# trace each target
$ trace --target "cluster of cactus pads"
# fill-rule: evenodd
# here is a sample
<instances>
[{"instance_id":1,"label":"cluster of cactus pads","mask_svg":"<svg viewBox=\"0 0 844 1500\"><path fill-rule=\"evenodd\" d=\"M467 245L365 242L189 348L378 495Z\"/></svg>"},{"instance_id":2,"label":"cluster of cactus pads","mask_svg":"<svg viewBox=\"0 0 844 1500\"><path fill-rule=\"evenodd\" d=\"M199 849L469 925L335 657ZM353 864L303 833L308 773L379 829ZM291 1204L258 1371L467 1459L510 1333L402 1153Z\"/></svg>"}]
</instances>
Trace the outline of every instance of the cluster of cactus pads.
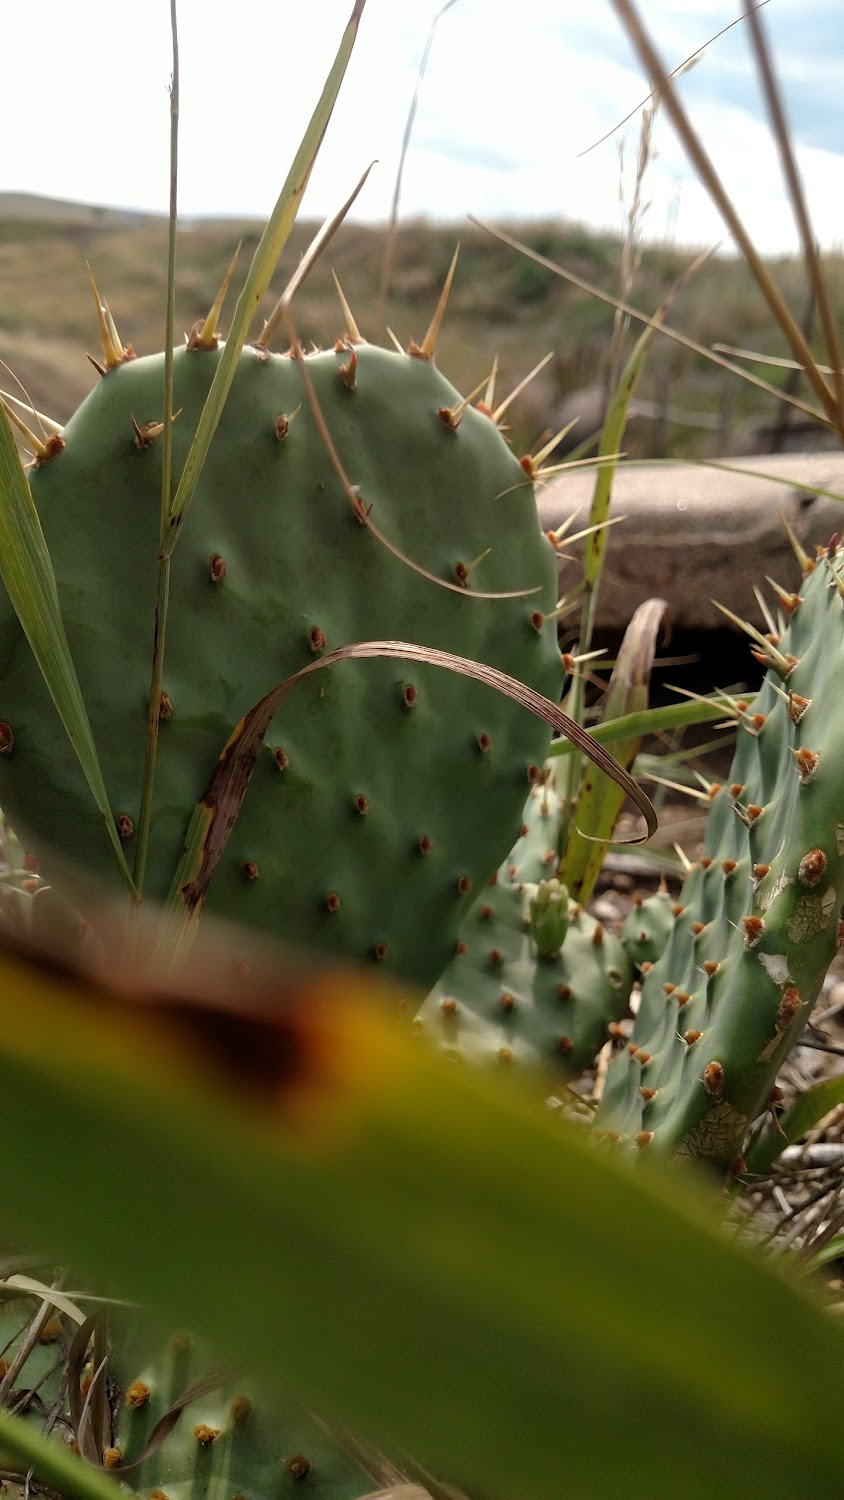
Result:
<instances>
[{"instance_id":1,"label":"cluster of cactus pads","mask_svg":"<svg viewBox=\"0 0 844 1500\"><path fill-rule=\"evenodd\" d=\"M768 677L752 710L736 709L739 740L729 784L713 790L703 859L689 871L677 904L660 895L636 910L618 938L571 900L557 878L570 819L548 762L546 726L488 686L419 661L342 660L302 678L271 726L210 892L208 906L239 922L323 951L377 961L431 993L415 1023L453 1053L500 1063L537 1063L559 1080L580 1074L609 1035L619 1041L595 1122L602 1136L737 1167L745 1134L810 1012L838 942L844 886L844 758L835 750L835 713L844 665L844 583L835 544L804 565L803 597L780 590L780 628L756 640ZM504 439L490 389L478 406L460 398L432 361L441 307L423 343L404 353L366 344L352 320L333 351L274 355L260 342L244 349L173 562L147 893L161 901L170 891L190 819L232 730L268 689L355 640L407 640L487 663L556 700L562 677L554 618L556 551L537 524L531 459L518 461ZM135 359L106 319L104 377L61 434L54 435L31 471L31 488L55 567L61 607L118 828L131 849L143 777L159 530L164 356ZM0 800L48 871L55 853L116 880L100 819L8 598L0 594ZM222 351L207 329L175 354L174 475L180 473ZM34 872L21 867L3 897L48 911L47 896ZM621 1036L636 971L643 979L632 1038ZM517 846L491 877L529 795Z\"/></svg>"},{"instance_id":2,"label":"cluster of cactus pads","mask_svg":"<svg viewBox=\"0 0 844 1500\"><path fill-rule=\"evenodd\" d=\"M433 363L433 334L405 353L366 344L353 324L334 349L298 357L245 347L172 563L156 786L144 895L163 901L170 891L190 819L232 730L270 689L337 647L365 640L406 640L490 664L557 701L563 675L555 630L556 555L539 528L529 459L523 467L503 437L493 406L464 401ZM207 907L247 926L357 960L373 960L427 989L449 962L463 915L509 845L527 789L550 739L545 724L489 687L427 663L348 659L305 677L290 695L266 736L241 812L211 885ZM161 511L164 356L135 358L111 337L101 382L31 470L31 489L54 565L63 616L114 814L131 865L143 780ZM56 853L117 885L116 867L98 814L9 599L0 589L0 802L48 871ZM177 480L223 350L217 335L191 338L174 360L173 473ZM347 481L339 474L307 397L302 360Z\"/></svg>"},{"instance_id":3,"label":"cluster of cactus pads","mask_svg":"<svg viewBox=\"0 0 844 1500\"><path fill-rule=\"evenodd\" d=\"M134 1494L159 1500L234 1500L279 1500L302 1492L319 1500L353 1500L388 1493L399 1500L424 1500L428 1492L412 1482L384 1456L299 1407L281 1408L252 1383L212 1366L210 1352L199 1342L179 1334L163 1342L136 1317L128 1327L106 1335L104 1324L95 1329L29 1295L13 1293L0 1302L0 1406L18 1414L117 1479ZM2 1462L4 1487L25 1496L26 1476L8 1457Z\"/></svg>"},{"instance_id":4,"label":"cluster of cactus pads","mask_svg":"<svg viewBox=\"0 0 844 1500\"><path fill-rule=\"evenodd\" d=\"M813 561L800 552L804 577L800 594L781 591L778 630L756 638L755 654L768 671L754 702L733 704L738 740L728 782L711 786L703 856L688 871L676 902L662 890L635 907L621 928L620 942L565 897L556 878L562 810L553 785L554 761L528 800L521 838L464 924L458 953L419 1017L451 1051L507 1061L532 1060L563 1081L586 1066L609 1034L616 1047L594 1123L600 1138L708 1161L718 1169L742 1172L741 1149L751 1122L764 1109L778 1071L803 1030L844 932L844 762L836 727L844 680L844 567L835 541ZM641 990L631 1037L618 1024L628 1005L632 968L641 974Z\"/></svg>"}]
</instances>

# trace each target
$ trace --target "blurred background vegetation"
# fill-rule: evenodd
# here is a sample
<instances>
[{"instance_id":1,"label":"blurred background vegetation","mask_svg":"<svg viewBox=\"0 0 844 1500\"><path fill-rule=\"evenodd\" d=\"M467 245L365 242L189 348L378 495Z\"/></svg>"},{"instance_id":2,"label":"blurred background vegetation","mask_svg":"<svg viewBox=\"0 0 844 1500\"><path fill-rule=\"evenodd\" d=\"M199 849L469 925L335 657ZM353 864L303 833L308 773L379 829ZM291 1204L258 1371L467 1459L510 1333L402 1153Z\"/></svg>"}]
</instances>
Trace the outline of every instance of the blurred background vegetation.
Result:
<instances>
[{"instance_id":1,"label":"blurred background vegetation","mask_svg":"<svg viewBox=\"0 0 844 1500\"><path fill-rule=\"evenodd\" d=\"M387 321L402 342L422 337L458 239L463 249L438 350L439 365L462 391L473 389L499 357L498 393L503 396L550 350L553 358L508 415L518 452L571 418L569 396L601 385L607 376L614 309L519 254L470 222L452 225L410 220L398 229ZM20 195L0 194L0 356L22 381L36 407L63 422L98 378L83 354L97 343L85 262L90 262L102 295L107 298L123 339L143 355L162 347L166 270L166 219ZM825 446L826 434L789 412L790 431L782 432L783 407L772 397L667 338L656 337L646 365L624 451L635 457L705 457ZM707 347L722 340L774 357L788 352L743 261L723 255L713 258L696 274L671 308L670 325ZM376 311L386 232L378 226L346 224L299 296L297 326L304 341L330 345L342 328L331 272L336 270L364 335L383 342ZM237 243L244 241L234 286L239 291L260 233L259 223L204 219L182 224L178 250L177 327L186 331L207 312ZM531 248L610 294L618 295L622 237L593 233L574 221L534 223L506 226ZM630 301L651 316L694 253L665 242L644 244ZM804 270L797 260L779 260L772 269L797 320L811 328L812 312ZM272 304L318 226L304 221L295 226L268 298ZM834 309L844 317L844 260L832 257L826 267ZM788 370L750 363L748 367L779 388L790 378ZM575 432L578 442L594 430L583 418Z\"/></svg>"}]
</instances>

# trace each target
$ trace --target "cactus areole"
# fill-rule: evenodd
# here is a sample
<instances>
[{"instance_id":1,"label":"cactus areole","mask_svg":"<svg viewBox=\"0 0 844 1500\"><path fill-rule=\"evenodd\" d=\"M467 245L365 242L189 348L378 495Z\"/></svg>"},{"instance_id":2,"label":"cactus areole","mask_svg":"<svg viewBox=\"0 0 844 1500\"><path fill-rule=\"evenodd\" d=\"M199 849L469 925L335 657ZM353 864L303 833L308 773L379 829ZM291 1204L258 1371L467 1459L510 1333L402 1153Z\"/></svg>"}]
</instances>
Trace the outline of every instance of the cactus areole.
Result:
<instances>
[{"instance_id":1,"label":"cactus areole","mask_svg":"<svg viewBox=\"0 0 844 1500\"><path fill-rule=\"evenodd\" d=\"M465 404L430 359L349 341L306 357L314 392L352 492L342 483L314 418L296 357L245 348L173 557L150 850L144 895L162 901L171 887L190 817L236 724L268 690L328 650L363 639L409 640L487 662L556 700L562 675L554 621L555 552L539 528L532 484L488 413ZM427 987L442 972L454 950L460 920L514 839L531 775L547 749L545 724L484 685L424 663L341 661L297 684L270 726L241 811L210 886L208 908L282 938L360 959L373 958ZM110 798L130 860L139 814L148 713L161 501L164 356L123 361L107 372L67 425L62 449L31 471L31 488L53 561L63 616ZM0 803L49 869L53 850L120 888L100 819L5 590L0 590L0 709L11 747L0 759ZM186 347L174 355L174 489L220 357L220 348Z\"/></svg>"}]
</instances>

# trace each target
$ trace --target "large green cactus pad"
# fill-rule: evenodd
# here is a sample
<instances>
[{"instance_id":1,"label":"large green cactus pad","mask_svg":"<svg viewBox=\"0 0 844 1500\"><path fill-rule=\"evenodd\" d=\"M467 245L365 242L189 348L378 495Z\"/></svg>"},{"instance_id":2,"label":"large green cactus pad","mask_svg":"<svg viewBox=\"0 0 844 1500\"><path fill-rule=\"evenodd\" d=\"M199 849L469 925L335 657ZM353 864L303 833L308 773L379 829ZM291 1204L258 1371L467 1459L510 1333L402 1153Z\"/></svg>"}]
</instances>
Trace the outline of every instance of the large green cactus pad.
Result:
<instances>
[{"instance_id":1,"label":"large green cactus pad","mask_svg":"<svg viewBox=\"0 0 844 1500\"><path fill-rule=\"evenodd\" d=\"M146 894L167 897L189 819L234 725L271 687L333 648L365 639L405 639L487 662L556 699L562 675L554 628L555 557L538 526L532 486L489 416L469 406L456 427L442 416L460 397L429 360L360 344L343 350L307 356L311 380L349 481L390 544L446 584L468 575L466 587L442 587L398 558L358 519L319 434L295 359L245 350L173 561L164 684L169 716L162 724ZM271 726L239 818L210 889L209 908L265 931L359 959L374 956L427 988L453 953L459 920L513 840L528 784L549 740L545 725L489 688L429 665L376 661L340 662L297 685ZM161 443L138 448L134 429L160 419L163 408L163 355L125 363L110 371L70 421L64 451L32 473L32 489L54 563L67 631L115 814L127 831L138 820L150 675L160 503ZM100 821L5 592L0 597L0 715L15 737L11 753L0 756L0 802L48 867L54 850L112 882L118 880ZM182 349L175 357L174 474L179 476L220 352ZM522 595L483 599L479 591Z\"/></svg>"}]
</instances>

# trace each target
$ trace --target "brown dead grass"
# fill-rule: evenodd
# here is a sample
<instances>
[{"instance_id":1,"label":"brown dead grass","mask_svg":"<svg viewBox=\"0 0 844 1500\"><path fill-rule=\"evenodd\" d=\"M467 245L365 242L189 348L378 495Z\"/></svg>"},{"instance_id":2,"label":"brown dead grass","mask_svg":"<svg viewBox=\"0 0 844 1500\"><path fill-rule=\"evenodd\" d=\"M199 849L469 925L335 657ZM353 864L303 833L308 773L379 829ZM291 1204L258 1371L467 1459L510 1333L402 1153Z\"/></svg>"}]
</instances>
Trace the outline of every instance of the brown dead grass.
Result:
<instances>
[{"instance_id":1,"label":"brown dead grass","mask_svg":"<svg viewBox=\"0 0 844 1500\"><path fill-rule=\"evenodd\" d=\"M462 242L461 258L438 355L440 365L462 391L474 387L499 355L499 393L504 394L551 348L555 357L532 394L512 409L512 436L520 449L552 422L559 399L606 372L613 322L612 310L520 257L473 225L443 226L415 220L402 226L397 238L389 323L403 342L423 335L457 238ZM0 352L30 391L35 405L64 421L95 380L84 353L96 348L95 324L85 265L89 260L123 338L143 354L159 349L163 339L167 227L164 219L111 215L47 203L39 216L37 201L0 200ZM297 323L304 342L331 343L341 329L331 272L337 272L365 336L381 341L386 335L374 322L385 231L376 226L345 225L298 299ZM704 344L726 339L776 354L786 352L743 264L721 259L705 266L672 310L674 324ZM238 239L244 242L232 296L239 290L260 231L260 225L207 221L184 227L179 236L177 329L186 330L207 311ZM639 395L652 400L669 385L673 407L718 412L731 377L663 340L656 339ZM508 226L535 248L608 291L617 290L622 242L609 236L590 235L577 223ZM652 313L690 256L666 245L645 246L637 276L634 301ZM266 300L273 303L316 228L302 224L295 228ZM774 400L743 386L737 394L736 421L777 415ZM706 453L712 434L671 427L668 451L675 454ZM795 262L777 267L787 299L800 314L806 297L804 273ZM835 261L829 269L833 300L844 314L844 265ZM650 429L633 432L628 452L647 453Z\"/></svg>"}]
</instances>

